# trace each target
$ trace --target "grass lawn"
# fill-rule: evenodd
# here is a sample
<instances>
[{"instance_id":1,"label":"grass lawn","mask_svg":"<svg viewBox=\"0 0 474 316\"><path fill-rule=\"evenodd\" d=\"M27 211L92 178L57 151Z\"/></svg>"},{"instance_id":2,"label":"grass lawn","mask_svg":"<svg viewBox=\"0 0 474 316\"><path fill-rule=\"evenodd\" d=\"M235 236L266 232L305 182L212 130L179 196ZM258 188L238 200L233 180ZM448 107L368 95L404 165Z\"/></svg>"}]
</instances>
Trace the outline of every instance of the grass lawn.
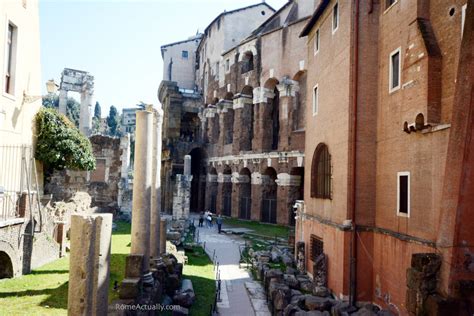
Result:
<instances>
[{"instance_id":1,"label":"grass lawn","mask_svg":"<svg viewBox=\"0 0 474 316\"><path fill-rule=\"evenodd\" d=\"M69 257L59 259L40 268L34 270L31 274L12 279L8 279L0 280L0 315L67 315L67 309L68 282L69 272ZM130 241L130 224L123 222L117 222L117 230L113 232L112 241L110 273L109 301L118 297L118 293L113 290L114 281L120 281L124 277L125 261L125 257L129 253Z\"/></svg>"},{"instance_id":2,"label":"grass lawn","mask_svg":"<svg viewBox=\"0 0 474 316\"><path fill-rule=\"evenodd\" d=\"M196 300L190 310L190 315L209 315L210 309L210 305L214 303L215 287L215 275L213 267L213 264L207 255L201 247L194 247L194 252L186 252L188 259L188 263L184 265L183 274L183 278L191 279L196 296Z\"/></svg>"},{"instance_id":3,"label":"grass lawn","mask_svg":"<svg viewBox=\"0 0 474 316\"><path fill-rule=\"evenodd\" d=\"M223 222L225 226L226 225L235 227L246 228L254 230L255 234L268 237L275 237L288 238L289 231L289 227L280 225L268 224L258 222L254 221L241 220L233 218L225 218Z\"/></svg>"}]
</instances>

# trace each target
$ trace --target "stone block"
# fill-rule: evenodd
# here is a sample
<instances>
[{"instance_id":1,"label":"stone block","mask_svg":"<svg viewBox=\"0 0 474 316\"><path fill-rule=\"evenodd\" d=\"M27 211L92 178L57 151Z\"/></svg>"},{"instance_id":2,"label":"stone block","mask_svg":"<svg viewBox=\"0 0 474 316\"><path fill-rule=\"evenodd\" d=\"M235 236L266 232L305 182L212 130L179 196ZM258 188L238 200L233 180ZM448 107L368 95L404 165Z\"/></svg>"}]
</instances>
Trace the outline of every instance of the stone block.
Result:
<instances>
[{"instance_id":1,"label":"stone block","mask_svg":"<svg viewBox=\"0 0 474 316\"><path fill-rule=\"evenodd\" d=\"M323 298L310 295L305 298L305 307L310 311L316 310L321 311L330 310L332 306L331 300L327 298Z\"/></svg>"},{"instance_id":2,"label":"stone block","mask_svg":"<svg viewBox=\"0 0 474 316\"><path fill-rule=\"evenodd\" d=\"M140 278L125 278L124 280L123 278L119 291L119 297L122 299L134 299L138 296L139 292L140 284Z\"/></svg>"},{"instance_id":3,"label":"stone block","mask_svg":"<svg viewBox=\"0 0 474 316\"><path fill-rule=\"evenodd\" d=\"M143 255L137 254L131 254L126 257L126 263L125 276L128 278L140 278L143 274Z\"/></svg>"}]
</instances>

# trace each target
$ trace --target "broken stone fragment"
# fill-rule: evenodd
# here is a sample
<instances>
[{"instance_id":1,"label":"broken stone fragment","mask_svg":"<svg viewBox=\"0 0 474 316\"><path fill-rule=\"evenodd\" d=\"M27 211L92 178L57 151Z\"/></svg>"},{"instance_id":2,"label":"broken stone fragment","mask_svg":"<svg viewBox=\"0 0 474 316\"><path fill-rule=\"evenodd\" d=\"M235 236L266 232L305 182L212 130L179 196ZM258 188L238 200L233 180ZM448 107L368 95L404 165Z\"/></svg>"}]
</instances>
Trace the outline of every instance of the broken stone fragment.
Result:
<instances>
[{"instance_id":1,"label":"broken stone fragment","mask_svg":"<svg viewBox=\"0 0 474 316\"><path fill-rule=\"evenodd\" d=\"M305 302L305 306L309 311L316 310L321 311L330 310L332 306L331 300L327 298L323 298L309 295L311 296L306 296Z\"/></svg>"}]
</instances>

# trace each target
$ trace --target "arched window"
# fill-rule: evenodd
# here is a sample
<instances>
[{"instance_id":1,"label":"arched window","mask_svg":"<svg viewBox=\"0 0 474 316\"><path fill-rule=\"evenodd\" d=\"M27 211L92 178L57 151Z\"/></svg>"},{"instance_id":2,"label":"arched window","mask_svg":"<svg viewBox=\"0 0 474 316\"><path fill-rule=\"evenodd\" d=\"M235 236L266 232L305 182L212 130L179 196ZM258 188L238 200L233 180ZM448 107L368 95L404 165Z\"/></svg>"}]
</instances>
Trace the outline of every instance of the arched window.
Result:
<instances>
[{"instance_id":1,"label":"arched window","mask_svg":"<svg viewBox=\"0 0 474 316\"><path fill-rule=\"evenodd\" d=\"M325 144L320 143L317 147L314 154L312 163L311 172L311 197L327 199L331 199L331 157L329 153L328 148Z\"/></svg>"},{"instance_id":2,"label":"arched window","mask_svg":"<svg viewBox=\"0 0 474 316\"><path fill-rule=\"evenodd\" d=\"M254 69L254 60L252 52L245 52L243 57L242 60L243 61L242 68L242 73L245 73Z\"/></svg>"}]
</instances>

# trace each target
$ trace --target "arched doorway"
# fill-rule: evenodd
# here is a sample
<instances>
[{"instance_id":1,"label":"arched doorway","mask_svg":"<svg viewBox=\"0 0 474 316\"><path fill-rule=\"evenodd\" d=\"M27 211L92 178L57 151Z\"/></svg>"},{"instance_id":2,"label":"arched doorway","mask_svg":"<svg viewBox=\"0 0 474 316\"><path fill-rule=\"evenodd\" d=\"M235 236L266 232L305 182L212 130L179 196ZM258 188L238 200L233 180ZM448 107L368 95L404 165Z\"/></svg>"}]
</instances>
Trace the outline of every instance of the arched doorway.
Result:
<instances>
[{"instance_id":1,"label":"arched doorway","mask_svg":"<svg viewBox=\"0 0 474 316\"><path fill-rule=\"evenodd\" d=\"M0 251L0 279L8 278L12 278L13 276L13 266L12 262L10 258L6 252Z\"/></svg>"},{"instance_id":2,"label":"arched doorway","mask_svg":"<svg viewBox=\"0 0 474 316\"><path fill-rule=\"evenodd\" d=\"M232 185L231 178L232 172L230 167L226 166L223 173L224 177L224 181L222 185L222 215L228 216L230 217L231 216L232 204Z\"/></svg>"},{"instance_id":3,"label":"arched doorway","mask_svg":"<svg viewBox=\"0 0 474 316\"><path fill-rule=\"evenodd\" d=\"M191 157L191 173L193 177L191 184L190 211L193 212L200 212L204 210L205 204L206 179L207 173L207 164L206 166L207 155L205 151L201 148L197 147L192 150L189 154Z\"/></svg>"},{"instance_id":4,"label":"arched doorway","mask_svg":"<svg viewBox=\"0 0 474 316\"><path fill-rule=\"evenodd\" d=\"M239 187L240 185L239 200L240 203L239 208L239 218L249 220L251 217L251 203L252 205L251 196L251 174L249 168L245 168L240 171L240 176Z\"/></svg>"},{"instance_id":5,"label":"arched doorway","mask_svg":"<svg viewBox=\"0 0 474 316\"><path fill-rule=\"evenodd\" d=\"M275 181L277 178L277 174L274 168L268 167L262 176L262 200L261 221L269 223L276 223L277 221L276 214L277 216L277 185Z\"/></svg>"}]
</instances>

